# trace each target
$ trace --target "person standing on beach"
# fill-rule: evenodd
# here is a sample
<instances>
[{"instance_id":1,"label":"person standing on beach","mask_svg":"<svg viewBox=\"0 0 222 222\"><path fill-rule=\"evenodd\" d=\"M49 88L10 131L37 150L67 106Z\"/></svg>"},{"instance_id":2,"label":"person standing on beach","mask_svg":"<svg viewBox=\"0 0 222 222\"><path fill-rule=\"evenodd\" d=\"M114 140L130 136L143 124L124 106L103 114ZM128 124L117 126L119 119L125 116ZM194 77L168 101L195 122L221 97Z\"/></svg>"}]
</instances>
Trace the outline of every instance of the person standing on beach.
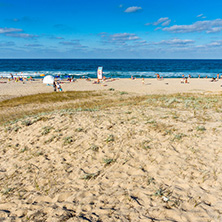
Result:
<instances>
[{"instance_id":1,"label":"person standing on beach","mask_svg":"<svg viewBox=\"0 0 222 222\"><path fill-rule=\"evenodd\" d=\"M157 80L160 80L160 76L158 73L156 75L155 73Z\"/></svg>"},{"instance_id":2,"label":"person standing on beach","mask_svg":"<svg viewBox=\"0 0 222 222\"><path fill-rule=\"evenodd\" d=\"M62 90L61 86L58 80L56 85L57 87L58 92L59 91L63 91Z\"/></svg>"},{"instance_id":3,"label":"person standing on beach","mask_svg":"<svg viewBox=\"0 0 222 222\"><path fill-rule=\"evenodd\" d=\"M54 80L53 85L54 91L57 91L57 87L55 82Z\"/></svg>"}]
</instances>

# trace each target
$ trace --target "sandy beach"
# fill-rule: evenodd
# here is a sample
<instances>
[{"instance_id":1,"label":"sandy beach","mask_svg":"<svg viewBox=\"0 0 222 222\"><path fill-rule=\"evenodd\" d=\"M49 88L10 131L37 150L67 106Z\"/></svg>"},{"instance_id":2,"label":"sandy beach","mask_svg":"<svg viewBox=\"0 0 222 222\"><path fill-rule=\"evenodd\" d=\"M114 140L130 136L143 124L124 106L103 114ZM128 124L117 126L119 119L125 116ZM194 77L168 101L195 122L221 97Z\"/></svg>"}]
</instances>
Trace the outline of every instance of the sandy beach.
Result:
<instances>
[{"instance_id":1,"label":"sandy beach","mask_svg":"<svg viewBox=\"0 0 222 222\"><path fill-rule=\"evenodd\" d=\"M81 79L76 82L62 84L63 92L51 93L54 87L45 85L38 81L22 83L9 82L0 84L0 99L14 98L8 101L0 101L2 120L4 120L0 126L1 159L0 174L0 221L7 221L151 221L194 221L205 222L222 220L222 196L221 192L222 176L221 162L222 158L222 117L221 80L212 83L209 79L191 79L189 84L181 84L179 79L166 79L159 81L155 79L145 79L145 85L140 78L135 80L123 79L97 84ZM15 97L33 95L20 99ZM56 97L57 101L52 101L52 97ZM40 101L43 96L46 100Z\"/></svg>"},{"instance_id":2,"label":"sandy beach","mask_svg":"<svg viewBox=\"0 0 222 222\"><path fill-rule=\"evenodd\" d=\"M137 79L133 80L129 79L118 79L114 81L108 80L99 84L93 84L93 82L97 80L86 81L85 79L79 79L75 82L71 82L64 81L62 85L63 91L77 91L94 90L98 91L105 90L112 88L116 90L121 91L136 93L141 95L152 94L164 94L187 93L200 93L204 94L211 93L218 93L222 92L222 80L215 82L211 82L211 79L190 79L189 84L181 83L181 79L165 79L161 80L153 79L145 79L143 84L141 79ZM53 87L42 83L42 80L29 81L25 81L24 84L21 82L17 82L4 80L5 83L0 84L0 100L13 97L29 95L41 93L46 93L53 92Z\"/></svg>"}]
</instances>

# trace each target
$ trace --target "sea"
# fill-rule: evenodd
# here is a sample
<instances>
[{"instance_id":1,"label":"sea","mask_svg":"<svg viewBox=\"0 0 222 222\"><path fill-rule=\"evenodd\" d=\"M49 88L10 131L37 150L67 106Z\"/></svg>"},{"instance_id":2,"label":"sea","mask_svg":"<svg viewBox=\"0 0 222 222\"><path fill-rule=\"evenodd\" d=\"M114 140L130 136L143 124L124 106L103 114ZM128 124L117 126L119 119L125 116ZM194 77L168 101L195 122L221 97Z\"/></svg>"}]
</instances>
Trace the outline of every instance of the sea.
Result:
<instances>
[{"instance_id":1,"label":"sea","mask_svg":"<svg viewBox=\"0 0 222 222\"><path fill-rule=\"evenodd\" d=\"M130 78L131 76L139 78L155 78L157 73L164 78L181 78L183 74L185 77L189 75L195 78L199 77L203 78L207 76L210 78L215 77L218 73L222 74L222 60L208 60L188 59L184 60L180 59L0 59L0 77L10 77L10 74L25 77L31 76L34 78L43 78L39 75L48 75L59 76L62 78L66 78L69 76L73 76L73 78L97 78L97 70L101 65L103 68L103 75L109 78Z\"/></svg>"}]
</instances>

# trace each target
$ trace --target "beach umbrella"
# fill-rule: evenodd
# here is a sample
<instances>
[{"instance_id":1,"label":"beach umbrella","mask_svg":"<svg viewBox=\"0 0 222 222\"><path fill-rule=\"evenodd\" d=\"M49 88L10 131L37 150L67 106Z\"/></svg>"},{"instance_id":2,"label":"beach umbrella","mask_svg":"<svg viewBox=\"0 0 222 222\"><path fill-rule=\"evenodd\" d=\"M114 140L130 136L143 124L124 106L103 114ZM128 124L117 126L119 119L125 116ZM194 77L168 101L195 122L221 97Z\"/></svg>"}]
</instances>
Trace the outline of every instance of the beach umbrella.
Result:
<instances>
[{"instance_id":1,"label":"beach umbrella","mask_svg":"<svg viewBox=\"0 0 222 222\"><path fill-rule=\"evenodd\" d=\"M48 75L44 77L43 82L45 84L53 84L54 80L54 77L50 75Z\"/></svg>"},{"instance_id":2,"label":"beach umbrella","mask_svg":"<svg viewBox=\"0 0 222 222\"><path fill-rule=\"evenodd\" d=\"M41 74L40 76L45 76L45 74Z\"/></svg>"}]
</instances>

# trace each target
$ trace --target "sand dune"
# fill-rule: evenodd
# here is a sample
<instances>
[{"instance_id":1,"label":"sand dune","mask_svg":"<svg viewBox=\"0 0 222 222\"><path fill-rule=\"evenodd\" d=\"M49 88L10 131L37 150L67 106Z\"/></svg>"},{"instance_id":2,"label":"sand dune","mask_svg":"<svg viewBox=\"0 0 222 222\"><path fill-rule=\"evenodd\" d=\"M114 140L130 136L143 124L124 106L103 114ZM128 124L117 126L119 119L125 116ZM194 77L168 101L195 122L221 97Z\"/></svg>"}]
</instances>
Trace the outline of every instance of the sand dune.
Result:
<instances>
[{"instance_id":1,"label":"sand dune","mask_svg":"<svg viewBox=\"0 0 222 222\"><path fill-rule=\"evenodd\" d=\"M65 110L29 117L0 127L1 156L0 181L1 192L0 199L0 217L2 221L126 221L222 221L222 196L221 192L222 172L221 167L222 155L221 151L222 137L222 119L221 112L212 108L204 109L182 108L182 102L175 99L166 101L169 106L160 105L161 97L155 100L148 99L135 106L125 104L100 110ZM170 106L173 102L176 106ZM192 100L185 103L190 104Z\"/></svg>"}]
</instances>

